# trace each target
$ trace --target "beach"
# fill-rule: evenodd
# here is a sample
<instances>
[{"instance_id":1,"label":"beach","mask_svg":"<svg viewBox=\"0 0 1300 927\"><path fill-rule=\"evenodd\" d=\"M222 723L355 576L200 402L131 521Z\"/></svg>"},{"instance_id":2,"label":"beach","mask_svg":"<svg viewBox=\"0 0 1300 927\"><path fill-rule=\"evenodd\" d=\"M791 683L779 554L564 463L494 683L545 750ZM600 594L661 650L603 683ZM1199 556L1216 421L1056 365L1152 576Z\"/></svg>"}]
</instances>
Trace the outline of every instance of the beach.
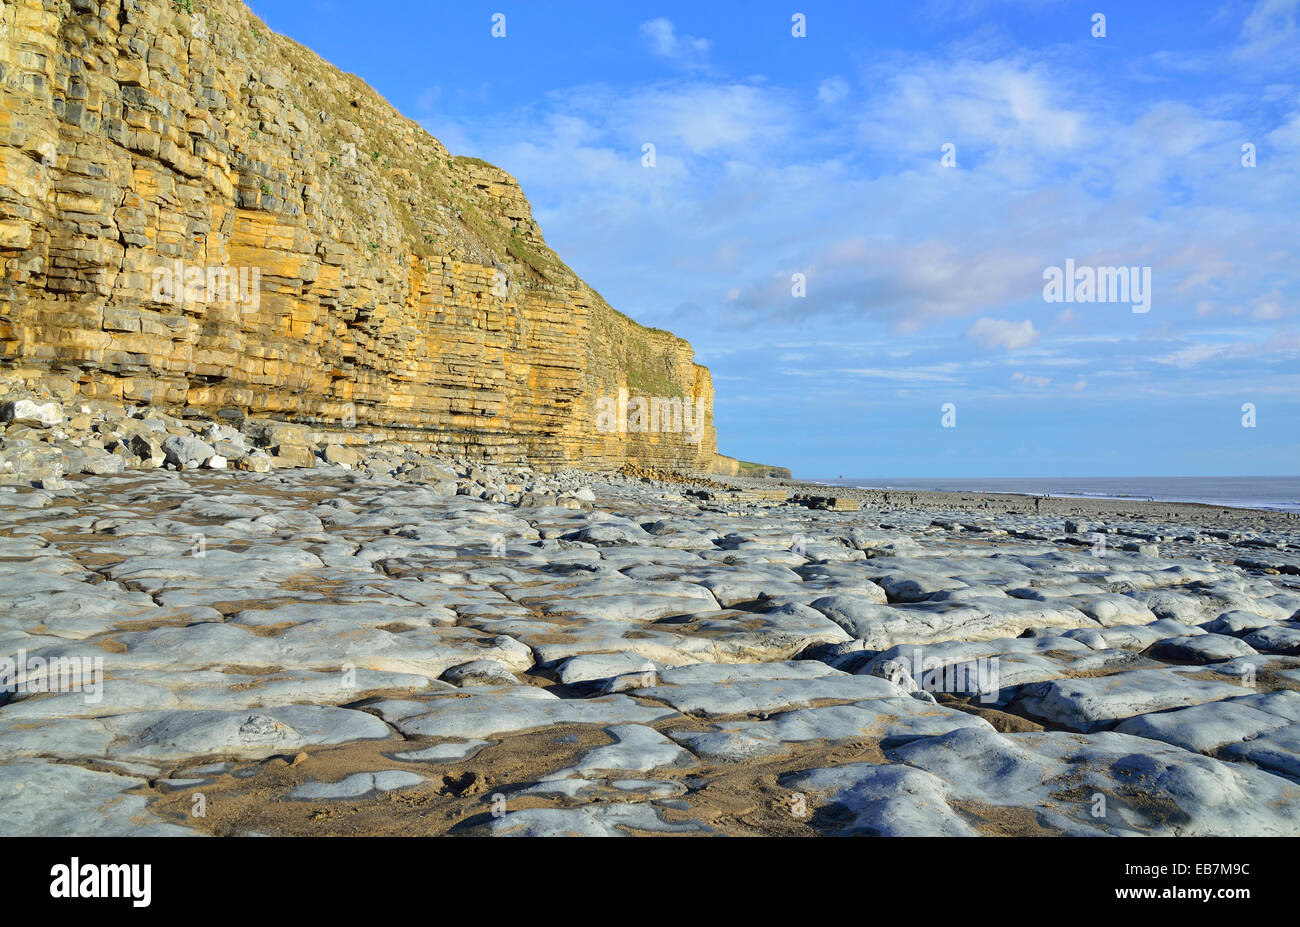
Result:
<instances>
[{"instance_id":1,"label":"beach","mask_svg":"<svg viewBox=\"0 0 1300 927\"><path fill-rule=\"evenodd\" d=\"M324 448L311 448L314 466L238 472L180 464L0 488L0 568L4 573L0 723L0 825L7 834L974 835L1296 835L1300 780L1300 519L1290 514L1167 503L843 490L794 481L681 477L649 470L544 472L381 447L336 464ZM201 427L149 413L172 431ZM239 449L235 431L204 431Z\"/></svg>"},{"instance_id":2,"label":"beach","mask_svg":"<svg viewBox=\"0 0 1300 927\"><path fill-rule=\"evenodd\" d=\"M727 481L743 488L764 488L779 485L798 492L849 497L868 507L879 510L912 508L951 512L983 512L1003 515L1038 514L1080 518L1167 521L1187 527L1210 529L1220 528L1249 531L1295 530L1300 523L1300 513L1271 508L1257 508L1182 501L1152 501L1134 498L1098 498L1040 495L1029 493L924 490L907 488L866 489L805 480L781 480L729 477Z\"/></svg>"}]
</instances>

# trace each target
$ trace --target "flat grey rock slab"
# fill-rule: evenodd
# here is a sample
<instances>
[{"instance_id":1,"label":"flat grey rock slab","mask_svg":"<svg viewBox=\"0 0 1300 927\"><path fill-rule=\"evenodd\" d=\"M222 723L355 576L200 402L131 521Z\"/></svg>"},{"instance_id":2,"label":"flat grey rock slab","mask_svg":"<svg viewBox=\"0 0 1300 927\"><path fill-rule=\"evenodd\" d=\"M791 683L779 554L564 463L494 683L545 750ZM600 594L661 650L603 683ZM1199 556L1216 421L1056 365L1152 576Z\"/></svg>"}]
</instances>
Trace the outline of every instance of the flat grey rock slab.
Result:
<instances>
[{"instance_id":1,"label":"flat grey rock slab","mask_svg":"<svg viewBox=\"0 0 1300 927\"><path fill-rule=\"evenodd\" d=\"M398 713L389 720L405 735L473 739L561 724L594 724L607 725L625 723L646 724L674 716L676 712L662 706L645 705L625 696L615 695L589 699L538 698L527 694L527 686L516 691L466 690L472 693L467 697L442 697L411 704L408 714Z\"/></svg>"},{"instance_id":2,"label":"flat grey rock slab","mask_svg":"<svg viewBox=\"0 0 1300 927\"><path fill-rule=\"evenodd\" d=\"M470 740L461 742L448 742L436 744L425 748L392 754L394 759L410 762L441 763L461 761L470 757L485 747L491 745L495 741L481 740Z\"/></svg>"},{"instance_id":3,"label":"flat grey rock slab","mask_svg":"<svg viewBox=\"0 0 1300 927\"><path fill-rule=\"evenodd\" d=\"M556 671L557 678L563 685L576 685L584 683L593 683L628 674L641 673L653 676L657 669L654 663L635 653L623 652L578 655L565 660Z\"/></svg>"},{"instance_id":4,"label":"flat grey rock slab","mask_svg":"<svg viewBox=\"0 0 1300 927\"><path fill-rule=\"evenodd\" d=\"M593 617L608 621L651 622L667 617L720 610L717 601L701 587L695 587L705 595L628 594L556 596L546 600L520 600L525 604L538 604L546 614L573 614L585 617Z\"/></svg>"},{"instance_id":5,"label":"flat grey rock slab","mask_svg":"<svg viewBox=\"0 0 1300 927\"><path fill-rule=\"evenodd\" d=\"M299 624L328 617L335 617L356 627L380 627L385 625L406 624L430 626L455 624L457 617L453 610L439 606L423 606L399 599L395 601L377 602L317 603L291 602L264 609L246 609L230 618L232 623L249 627L264 627L285 624Z\"/></svg>"},{"instance_id":6,"label":"flat grey rock slab","mask_svg":"<svg viewBox=\"0 0 1300 927\"><path fill-rule=\"evenodd\" d=\"M656 686L637 690L637 696L664 701L682 713L712 717L760 712L770 712L810 706L819 701L838 701L855 702L869 699L897 697L905 694L898 687L883 679L874 677L840 675L798 679L766 679Z\"/></svg>"},{"instance_id":7,"label":"flat grey rock slab","mask_svg":"<svg viewBox=\"0 0 1300 927\"><path fill-rule=\"evenodd\" d=\"M862 671L871 673L871 667L890 661L901 661L914 670L971 662L995 656L1043 654L1049 652L1063 652L1081 655L1091 652L1086 645L1067 637L1050 634L1037 634L1024 637L1001 637L989 639L937 641L924 644L903 644L895 645L876 654Z\"/></svg>"},{"instance_id":8,"label":"flat grey rock slab","mask_svg":"<svg viewBox=\"0 0 1300 927\"><path fill-rule=\"evenodd\" d=\"M1265 732L1293 723L1292 719L1260 709L1254 696L1213 702L1181 709L1144 715L1127 720L1116 727L1117 732L1156 739L1197 752L1210 754L1227 745L1242 742ZM1289 693L1299 702L1300 695Z\"/></svg>"},{"instance_id":9,"label":"flat grey rock slab","mask_svg":"<svg viewBox=\"0 0 1300 927\"><path fill-rule=\"evenodd\" d=\"M0 708L0 758L49 756L64 759L108 757L109 747L118 736L105 719L87 718L50 718L37 721L19 718L7 719Z\"/></svg>"},{"instance_id":10,"label":"flat grey rock slab","mask_svg":"<svg viewBox=\"0 0 1300 927\"><path fill-rule=\"evenodd\" d=\"M721 663L778 661L792 658L813 646L850 640L851 636L843 629L814 609L798 603L787 603L762 612L727 611L694 616L690 621L673 625L694 643L710 646L710 659Z\"/></svg>"},{"instance_id":11,"label":"flat grey rock slab","mask_svg":"<svg viewBox=\"0 0 1300 927\"><path fill-rule=\"evenodd\" d=\"M1132 597L1116 593L1086 593L1069 596L1060 601L1077 609L1104 627L1135 624L1140 625L1156 621L1157 617L1150 609Z\"/></svg>"},{"instance_id":12,"label":"flat grey rock slab","mask_svg":"<svg viewBox=\"0 0 1300 927\"><path fill-rule=\"evenodd\" d=\"M256 675L197 670L185 673L162 673L128 669L85 690L23 697L4 706L0 719L24 719L72 717L98 717L162 709L208 709L231 710L280 707L306 703L337 705L358 700L380 692L454 690L453 686L411 674L379 672L354 668L344 672L285 671Z\"/></svg>"},{"instance_id":13,"label":"flat grey rock slab","mask_svg":"<svg viewBox=\"0 0 1300 927\"><path fill-rule=\"evenodd\" d=\"M647 772L661 768L686 768L698 763L694 756L654 729L641 725L629 724L609 727L606 732L615 738L615 743L588 751L573 767L561 770L543 777L543 781L575 777L589 778L612 773Z\"/></svg>"},{"instance_id":14,"label":"flat grey rock slab","mask_svg":"<svg viewBox=\"0 0 1300 927\"><path fill-rule=\"evenodd\" d=\"M312 745L329 745L356 741L390 739L393 733L381 720L364 712L324 706L295 705L254 711L178 711L146 712L103 719L103 723L119 738L109 748L110 756L152 760L170 760L214 754L226 754L255 758Z\"/></svg>"},{"instance_id":15,"label":"flat grey rock slab","mask_svg":"<svg viewBox=\"0 0 1300 927\"><path fill-rule=\"evenodd\" d=\"M1164 662L1199 665L1223 662L1237 658L1253 655L1258 652L1243 640L1230 636L1209 632L1199 635L1175 637L1158 641L1148 649L1147 655Z\"/></svg>"},{"instance_id":16,"label":"flat grey rock slab","mask_svg":"<svg viewBox=\"0 0 1300 927\"><path fill-rule=\"evenodd\" d=\"M357 799L376 794L417 786L426 781L424 777L407 771L388 770L376 772L355 773L337 782L307 782L294 788L289 797L293 800L332 800Z\"/></svg>"},{"instance_id":17,"label":"flat grey rock slab","mask_svg":"<svg viewBox=\"0 0 1300 927\"><path fill-rule=\"evenodd\" d=\"M988 722L978 716L910 697L891 697L843 705L795 710L778 714L764 721L722 723L707 731L669 731L670 736L699 756L717 762L735 762L782 752L799 743L824 740L828 742L869 740L887 744L902 743L914 738L939 734L963 727L991 728Z\"/></svg>"},{"instance_id":18,"label":"flat grey rock slab","mask_svg":"<svg viewBox=\"0 0 1300 927\"><path fill-rule=\"evenodd\" d=\"M1253 739L1224 748L1219 755L1227 758L1251 763L1263 770L1300 782L1300 723L1293 722L1285 726L1263 732Z\"/></svg>"},{"instance_id":19,"label":"flat grey rock slab","mask_svg":"<svg viewBox=\"0 0 1300 927\"><path fill-rule=\"evenodd\" d=\"M944 782L928 772L905 765L882 765L854 763L835 767L817 769L783 778L783 784L800 796L807 792L811 799L801 804L814 827L828 834L846 836L974 836L978 835L946 801L948 789Z\"/></svg>"},{"instance_id":20,"label":"flat grey rock slab","mask_svg":"<svg viewBox=\"0 0 1300 927\"><path fill-rule=\"evenodd\" d=\"M882 650L903 643L928 643L959 639L978 640L1017 635L1026 630L1058 628L1063 630L1097 627L1096 622L1071 606L1051 602L979 595L963 599L955 597L940 597L936 594L931 598L899 604L882 605L869 602L858 602L851 610L840 605L824 606L827 616L838 623L854 637L864 640L869 648Z\"/></svg>"},{"instance_id":21,"label":"flat grey rock slab","mask_svg":"<svg viewBox=\"0 0 1300 927\"><path fill-rule=\"evenodd\" d=\"M602 801L626 802L676 798L687 793L687 788L684 783L674 780L587 778L548 779L521 790L520 794L552 796L581 800L585 802Z\"/></svg>"},{"instance_id":22,"label":"flat grey rock slab","mask_svg":"<svg viewBox=\"0 0 1300 927\"><path fill-rule=\"evenodd\" d=\"M1263 653L1293 656L1300 655L1300 628L1287 625L1276 625L1272 627L1261 628L1245 635L1242 640L1259 652Z\"/></svg>"},{"instance_id":23,"label":"flat grey rock slab","mask_svg":"<svg viewBox=\"0 0 1300 927\"><path fill-rule=\"evenodd\" d=\"M444 681L460 687L515 685L519 682L509 667L498 660L481 659L471 661L448 669L441 677Z\"/></svg>"},{"instance_id":24,"label":"flat grey rock slab","mask_svg":"<svg viewBox=\"0 0 1300 927\"><path fill-rule=\"evenodd\" d=\"M212 667L244 665L332 670L348 665L389 672L408 673L436 678L449 668L477 659L496 659L516 669L528 669L533 663L532 651L518 641L501 635L490 638L467 627L418 627L397 633L375 628L358 628L339 618L322 618L295 625L277 636L261 636L234 624L211 623L114 634L115 638L127 651L111 655L114 668L171 671L178 667ZM102 658L106 653L90 642L69 642L44 647L33 654L47 660L57 657Z\"/></svg>"},{"instance_id":25,"label":"flat grey rock slab","mask_svg":"<svg viewBox=\"0 0 1300 927\"><path fill-rule=\"evenodd\" d=\"M708 833L711 829L701 822L693 821L669 824L651 804L599 804L569 809L531 809L509 812L491 822L488 828L492 836L538 836L555 837L570 836L603 837L631 836L638 833L671 834Z\"/></svg>"},{"instance_id":26,"label":"flat grey rock slab","mask_svg":"<svg viewBox=\"0 0 1300 927\"><path fill-rule=\"evenodd\" d=\"M817 660L795 660L756 664L729 664L701 663L668 668L659 673L659 682L664 685L715 684L743 681L810 679L844 676L840 672Z\"/></svg>"},{"instance_id":27,"label":"flat grey rock slab","mask_svg":"<svg viewBox=\"0 0 1300 927\"><path fill-rule=\"evenodd\" d=\"M971 800L1004 807L1032 808L1041 825L1068 834L1220 836L1253 835L1292 836L1300 834L1300 821L1294 813L1300 786L1286 779L1242 764L1214 759L1157 741L1111 732L1087 735L1052 733L1001 734L976 728L965 728L935 737L919 739L886 752L892 760L928 771L948 785L948 802ZM1096 816L1099 795L1104 797L1104 814Z\"/></svg>"},{"instance_id":28,"label":"flat grey rock slab","mask_svg":"<svg viewBox=\"0 0 1300 927\"><path fill-rule=\"evenodd\" d=\"M885 593L889 602L896 603L920 602L941 591L965 588L968 584L952 576L937 571L925 572L919 569L907 571L890 572L874 577L874 581ZM902 566L894 561L888 561L890 567Z\"/></svg>"},{"instance_id":29,"label":"flat grey rock slab","mask_svg":"<svg viewBox=\"0 0 1300 927\"><path fill-rule=\"evenodd\" d=\"M95 585L80 582L62 590L31 592L7 600L8 607L0 618L0 625L34 631L39 628L43 634L79 640L107 631L122 622L158 619L172 616L176 611L160 608L148 595L127 591L112 581ZM32 581L29 575L20 580L25 587Z\"/></svg>"},{"instance_id":30,"label":"flat grey rock slab","mask_svg":"<svg viewBox=\"0 0 1300 927\"><path fill-rule=\"evenodd\" d=\"M1062 679L1026 685L1012 703L1016 711L1082 732L1098 731L1130 717L1250 694L1239 686L1227 683L1195 678L1189 674L1166 669L1150 669L1124 672L1102 677Z\"/></svg>"},{"instance_id":31,"label":"flat grey rock slab","mask_svg":"<svg viewBox=\"0 0 1300 927\"><path fill-rule=\"evenodd\" d=\"M123 836L200 836L199 832L157 818L148 811L145 792L132 793L146 785L145 780L39 759L14 759L0 764L0 832L7 836L59 836L82 837Z\"/></svg>"},{"instance_id":32,"label":"flat grey rock slab","mask_svg":"<svg viewBox=\"0 0 1300 927\"><path fill-rule=\"evenodd\" d=\"M1095 649L1115 649L1144 650L1159 640L1172 637L1187 636L1203 633L1199 628L1169 619L1160 619L1147 625L1120 625L1094 629L1090 628L1071 629L1060 633L1063 637L1080 641Z\"/></svg>"},{"instance_id":33,"label":"flat grey rock slab","mask_svg":"<svg viewBox=\"0 0 1300 927\"><path fill-rule=\"evenodd\" d=\"M1276 624L1273 620L1254 613L1237 610L1231 610L1220 615L1213 620L1199 625L1207 633L1226 634L1240 636L1261 628L1267 628Z\"/></svg>"},{"instance_id":34,"label":"flat grey rock slab","mask_svg":"<svg viewBox=\"0 0 1300 927\"><path fill-rule=\"evenodd\" d=\"M545 622L532 619L476 623L485 631L495 630L508 633L532 647L538 664L547 665L560 662L571 657L600 652L628 652L637 654L652 662L670 665L715 660L719 654L716 641L677 633L677 625L630 625L624 622L551 618Z\"/></svg>"},{"instance_id":35,"label":"flat grey rock slab","mask_svg":"<svg viewBox=\"0 0 1300 927\"><path fill-rule=\"evenodd\" d=\"M796 575L791 580L779 581L767 576L715 576L706 576L699 584L704 588L709 589L718 603L724 607L728 607L784 595L799 595L803 591Z\"/></svg>"}]
</instances>

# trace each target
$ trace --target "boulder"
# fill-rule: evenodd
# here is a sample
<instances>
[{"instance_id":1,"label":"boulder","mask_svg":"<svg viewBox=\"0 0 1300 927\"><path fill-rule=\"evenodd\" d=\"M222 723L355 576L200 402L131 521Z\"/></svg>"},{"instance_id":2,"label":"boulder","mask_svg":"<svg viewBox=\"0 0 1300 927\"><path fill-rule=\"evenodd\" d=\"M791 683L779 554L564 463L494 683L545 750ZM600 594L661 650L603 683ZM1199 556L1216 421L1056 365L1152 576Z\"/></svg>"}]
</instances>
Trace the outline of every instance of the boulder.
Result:
<instances>
[{"instance_id":1,"label":"boulder","mask_svg":"<svg viewBox=\"0 0 1300 927\"><path fill-rule=\"evenodd\" d=\"M63 420L63 413L59 404L55 402L40 403L33 400L24 399L5 402L0 408L0 423L25 425L30 427L47 428L59 425Z\"/></svg>"},{"instance_id":2,"label":"boulder","mask_svg":"<svg viewBox=\"0 0 1300 927\"><path fill-rule=\"evenodd\" d=\"M197 469L215 456L215 450L209 445L193 436L170 435L162 441L162 449L166 458L166 462L181 470Z\"/></svg>"}]
</instances>

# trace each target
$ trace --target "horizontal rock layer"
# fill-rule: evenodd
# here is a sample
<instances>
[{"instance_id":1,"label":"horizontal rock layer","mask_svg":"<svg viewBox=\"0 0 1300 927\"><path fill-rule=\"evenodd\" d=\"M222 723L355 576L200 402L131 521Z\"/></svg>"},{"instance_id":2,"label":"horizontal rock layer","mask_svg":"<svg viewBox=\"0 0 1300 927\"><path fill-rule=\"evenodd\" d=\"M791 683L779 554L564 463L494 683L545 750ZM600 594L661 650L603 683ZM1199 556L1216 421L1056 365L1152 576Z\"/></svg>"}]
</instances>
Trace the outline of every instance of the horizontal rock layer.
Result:
<instances>
[{"instance_id":1,"label":"horizontal rock layer","mask_svg":"<svg viewBox=\"0 0 1300 927\"><path fill-rule=\"evenodd\" d=\"M224 408L406 442L429 450L551 467L567 463L604 468L631 462L695 471L713 469L716 452L711 380L685 340L643 327L612 309L550 251L514 178L476 159L457 157L363 83L267 28L240 2L205 0L191 14L154 0L9 0L0 10L0 364L61 399L79 395L213 415ZM630 396L679 398L708 417L698 432L665 420L599 427L599 402L622 391Z\"/></svg>"}]
</instances>

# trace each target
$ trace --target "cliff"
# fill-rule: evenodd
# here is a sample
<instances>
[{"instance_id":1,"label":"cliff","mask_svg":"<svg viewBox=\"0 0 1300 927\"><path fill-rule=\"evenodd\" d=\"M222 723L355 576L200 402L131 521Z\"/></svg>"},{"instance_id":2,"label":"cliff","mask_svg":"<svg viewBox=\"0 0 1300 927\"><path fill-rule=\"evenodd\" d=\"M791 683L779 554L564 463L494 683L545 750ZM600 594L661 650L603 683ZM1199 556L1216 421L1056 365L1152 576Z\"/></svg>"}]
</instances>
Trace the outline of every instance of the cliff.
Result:
<instances>
[{"instance_id":1,"label":"cliff","mask_svg":"<svg viewBox=\"0 0 1300 927\"><path fill-rule=\"evenodd\" d=\"M716 452L711 380L684 339L636 324L610 307L550 250L515 179L493 165L454 155L365 84L269 29L236 0L145 0L3 0L0 17L0 363L7 373L54 391L202 415L245 414L285 419L360 441L395 439L429 451L551 467L615 468L627 462L699 472L713 469ZM627 395L678 398L707 410L703 431L663 430L634 414L613 428L597 427L600 402Z\"/></svg>"},{"instance_id":2,"label":"cliff","mask_svg":"<svg viewBox=\"0 0 1300 927\"><path fill-rule=\"evenodd\" d=\"M724 476L740 476L789 480L793 478L791 471L787 468L754 463L723 455L717 455L713 467L713 474Z\"/></svg>"}]
</instances>

